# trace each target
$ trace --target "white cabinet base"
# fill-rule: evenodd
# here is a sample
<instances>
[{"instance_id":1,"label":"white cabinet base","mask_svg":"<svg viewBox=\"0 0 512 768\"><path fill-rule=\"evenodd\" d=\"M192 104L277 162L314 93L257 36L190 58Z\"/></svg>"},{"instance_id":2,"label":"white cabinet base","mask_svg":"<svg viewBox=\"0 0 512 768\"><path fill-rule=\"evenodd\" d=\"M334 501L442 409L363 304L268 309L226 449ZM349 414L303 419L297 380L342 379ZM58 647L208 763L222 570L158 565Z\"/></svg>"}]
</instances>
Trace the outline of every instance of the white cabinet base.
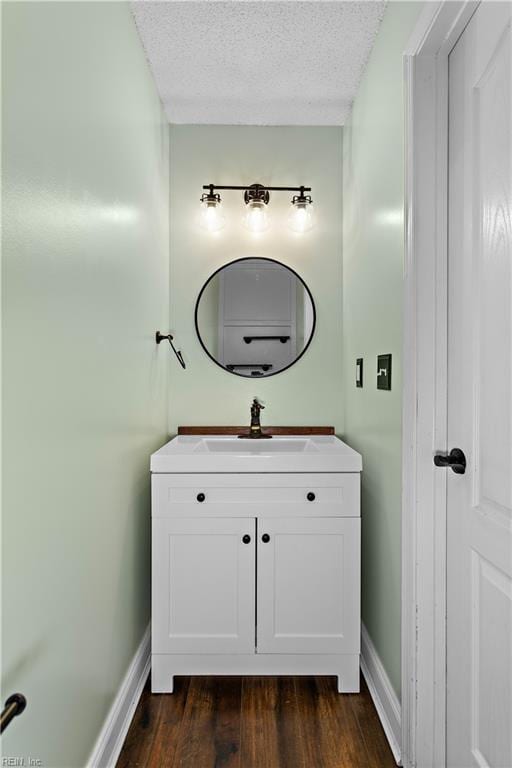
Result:
<instances>
[{"instance_id":1,"label":"white cabinet base","mask_svg":"<svg viewBox=\"0 0 512 768\"><path fill-rule=\"evenodd\" d=\"M358 472L200 474L172 473L152 475L152 692L172 694L174 677L181 675L289 675L337 676L339 692L359 692L360 613L360 517Z\"/></svg>"},{"instance_id":2,"label":"white cabinet base","mask_svg":"<svg viewBox=\"0 0 512 768\"><path fill-rule=\"evenodd\" d=\"M338 676L338 693L356 693L360 692L359 673L359 653L355 654L292 654L204 654L198 655L152 654L151 689L153 693L173 693L173 676L184 675L234 675L238 676L253 675L273 676L278 675L305 675Z\"/></svg>"}]
</instances>

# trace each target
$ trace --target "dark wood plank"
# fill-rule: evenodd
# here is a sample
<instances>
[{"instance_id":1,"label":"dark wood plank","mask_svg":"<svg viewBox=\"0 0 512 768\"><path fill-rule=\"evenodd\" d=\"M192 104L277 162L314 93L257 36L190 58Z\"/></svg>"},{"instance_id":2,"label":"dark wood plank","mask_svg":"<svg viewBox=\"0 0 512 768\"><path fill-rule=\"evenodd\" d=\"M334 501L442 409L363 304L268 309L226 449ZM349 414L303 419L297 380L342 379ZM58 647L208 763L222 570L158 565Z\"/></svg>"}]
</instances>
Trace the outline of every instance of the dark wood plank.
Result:
<instances>
[{"instance_id":1,"label":"dark wood plank","mask_svg":"<svg viewBox=\"0 0 512 768\"><path fill-rule=\"evenodd\" d=\"M190 682L190 678L175 677L174 682L174 691L173 695L165 694L155 694L154 697L160 699L160 716L155 727L155 737L152 745L152 749L146 764L147 768L173 768L176 751L184 716Z\"/></svg>"},{"instance_id":2,"label":"dark wood plank","mask_svg":"<svg viewBox=\"0 0 512 768\"><path fill-rule=\"evenodd\" d=\"M330 426L264 426L262 430L264 434L279 435L335 435L334 427ZM178 435L228 435L249 434L249 426L178 426Z\"/></svg>"},{"instance_id":3,"label":"dark wood plank","mask_svg":"<svg viewBox=\"0 0 512 768\"><path fill-rule=\"evenodd\" d=\"M301 732L300 715L297 702L294 679L289 677L248 677L243 679L242 704L241 768L310 768L304 763L301 746Z\"/></svg>"},{"instance_id":4,"label":"dark wood plank","mask_svg":"<svg viewBox=\"0 0 512 768\"><path fill-rule=\"evenodd\" d=\"M191 679L173 765L182 768L241 768L240 753L241 677L193 677Z\"/></svg>"},{"instance_id":5,"label":"dark wood plank","mask_svg":"<svg viewBox=\"0 0 512 768\"><path fill-rule=\"evenodd\" d=\"M146 768L150 757L161 714L162 697L152 696L150 688L150 679L148 678L122 749L115 768Z\"/></svg>"},{"instance_id":6,"label":"dark wood plank","mask_svg":"<svg viewBox=\"0 0 512 768\"><path fill-rule=\"evenodd\" d=\"M319 768L327 768L332 765L324 751L324 743L322 739L321 726L316 709L316 700L317 692L314 677L296 677L295 682L297 705L301 723L301 738L302 764L308 768L312 766Z\"/></svg>"},{"instance_id":7,"label":"dark wood plank","mask_svg":"<svg viewBox=\"0 0 512 768\"><path fill-rule=\"evenodd\" d=\"M243 678L242 689L241 759L242 768L277 768L279 764L279 747L275 709L277 697L277 688L275 678L256 677Z\"/></svg>"},{"instance_id":8,"label":"dark wood plank","mask_svg":"<svg viewBox=\"0 0 512 768\"><path fill-rule=\"evenodd\" d=\"M364 679L361 677L361 694L347 694L348 699L357 719L362 738L365 744L368 756L368 768L394 768L395 761L387 740Z\"/></svg>"},{"instance_id":9,"label":"dark wood plank","mask_svg":"<svg viewBox=\"0 0 512 768\"><path fill-rule=\"evenodd\" d=\"M313 744L317 756L315 766L323 768L367 768L368 762L365 744L362 739L355 715L345 695L337 692L335 677L299 677L296 681L298 696L301 708L301 719L303 723L303 743L308 750L308 760L315 758L311 752Z\"/></svg>"},{"instance_id":10,"label":"dark wood plank","mask_svg":"<svg viewBox=\"0 0 512 768\"><path fill-rule=\"evenodd\" d=\"M227 677L223 686L217 689L216 705L215 738L216 768L242 768L240 759L241 739L241 712L242 678Z\"/></svg>"}]
</instances>

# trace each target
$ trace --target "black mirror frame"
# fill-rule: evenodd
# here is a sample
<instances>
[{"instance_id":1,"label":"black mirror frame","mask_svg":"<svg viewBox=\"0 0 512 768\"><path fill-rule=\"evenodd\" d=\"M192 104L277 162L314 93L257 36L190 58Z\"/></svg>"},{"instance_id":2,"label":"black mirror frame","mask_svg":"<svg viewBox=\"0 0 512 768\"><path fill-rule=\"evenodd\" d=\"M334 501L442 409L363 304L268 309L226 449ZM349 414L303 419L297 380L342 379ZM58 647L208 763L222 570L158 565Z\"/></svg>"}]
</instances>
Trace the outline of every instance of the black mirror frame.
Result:
<instances>
[{"instance_id":1,"label":"black mirror frame","mask_svg":"<svg viewBox=\"0 0 512 768\"><path fill-rule=\"evenodd\" d=\"M293 269L287 265L275 259L255 256L256 257L243 257L224 264L212 273L203 285L197 298L195 307L194 318L196 333L202 348L209 358L222 370L228 374L237 376L247 380L256 380L265 379L283 373L298 362L303 356L309 347L313 339L316 328L316 307L313 297L309 288L300 275ZM254 261L260 260L274 263L285 268L295 276L302 284L311 302L313 313L313 319L311 331L308 341L301 352L289 365L274 372L261 376L255 377L249 376L229 370L212 356L206 347L202 339L199 329L198 320L199 304L203 294L210 281L225 268L244 261Z\"/></svg>"}]
</instances>

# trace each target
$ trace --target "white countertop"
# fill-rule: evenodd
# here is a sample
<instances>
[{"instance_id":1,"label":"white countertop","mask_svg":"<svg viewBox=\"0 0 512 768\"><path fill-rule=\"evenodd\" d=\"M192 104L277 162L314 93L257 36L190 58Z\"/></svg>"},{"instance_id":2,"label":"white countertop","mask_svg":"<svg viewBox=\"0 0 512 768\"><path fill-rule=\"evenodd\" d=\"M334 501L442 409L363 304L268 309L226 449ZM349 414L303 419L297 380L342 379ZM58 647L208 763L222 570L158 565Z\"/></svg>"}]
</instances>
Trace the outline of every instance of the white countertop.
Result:
<instances>
[{"instance_id":1,"label":"white countertop","mask_svg":"<svg viewBox=\"0 0 512 768\"><path fill-rule=\"evenodd\" d=\"M335 436L302 436L298 435L274 436L270 439L253 440L249 439L239 439L235 436L208 435L202 436L179 436L171 440L151 456L150 468L153 473L268 473L291 472L360 472L362 468L362 456Z\"/></svg>"}]
</instances>

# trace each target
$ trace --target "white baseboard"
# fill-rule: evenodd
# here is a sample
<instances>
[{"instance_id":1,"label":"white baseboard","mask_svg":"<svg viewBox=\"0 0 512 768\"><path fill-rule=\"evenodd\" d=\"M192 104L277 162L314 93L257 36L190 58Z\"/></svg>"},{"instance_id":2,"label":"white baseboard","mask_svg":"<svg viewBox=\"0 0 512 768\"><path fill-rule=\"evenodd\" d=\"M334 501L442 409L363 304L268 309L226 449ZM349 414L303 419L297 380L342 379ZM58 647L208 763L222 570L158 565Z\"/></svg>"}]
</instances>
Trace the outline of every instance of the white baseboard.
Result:
<instances>
[{"instance_id":1,"label":"white baseboard","mask_svg":"<svg viewBox=\"0 0 512 768\"><path fill-rule=\"evenodd\" d=\"M361 669L363 674L397 765L401 765L401 707L381 660L364 625L361 626Z\"/></svg>"},{"instance_id":2,"label":"white baseboard","mask_svg":"<svg viewBox=\"0 0 512 768\"><path fill-rule=\"evenodd\" d=\"M114 768L120 753L139 700L149 673L151 660L150 635L150 626L148 625L140 644L132 660L112 705L87 763L87 768Z\"/></svg>"}]
</instances>

